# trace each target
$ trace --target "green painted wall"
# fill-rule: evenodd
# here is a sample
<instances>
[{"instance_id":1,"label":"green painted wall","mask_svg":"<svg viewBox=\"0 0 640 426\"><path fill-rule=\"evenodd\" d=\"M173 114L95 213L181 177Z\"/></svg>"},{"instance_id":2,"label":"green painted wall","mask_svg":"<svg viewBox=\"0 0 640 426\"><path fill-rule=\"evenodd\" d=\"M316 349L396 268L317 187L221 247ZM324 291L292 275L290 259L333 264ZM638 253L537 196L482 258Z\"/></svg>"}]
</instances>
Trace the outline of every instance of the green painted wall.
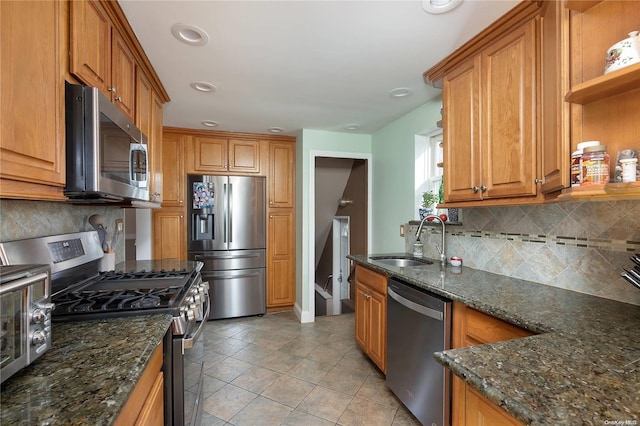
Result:
<instances>
[{"instance_id":1,"label":"green painted wall","mask_svg":"<svg viewBox=\"0 0 640 426\"><path fill-rule=\"evenodd\" d=\"M440 118L441 98L437 98L412 111L386 126L372 135L373 173L373 218L372 253L395 252L405 252L404 238L400 236L400 225L413 218L414 212L415 156L415 135L436 129L436 123Z\"/></svg>"},{"instance_id":2,"label":"green painted wall","mask_svg":"<svg viewBox=\"0 0 640 426\"><path fill-rule=\"evenodd\" d=\"M371 135L352 134L304 129L297 134L296 153L296 284L296 303L302 312L302 321L306 322L310 306L313 300L310 296L310 285L309 280L310 272L309 255L312 243L310 235L310 231L315 224L309 223L310 203L309 187L310 183L310 174L314 172L314 165L310 161L312 151L360 153L364 154L371 153Z\"/></svg>"}]
</instances>

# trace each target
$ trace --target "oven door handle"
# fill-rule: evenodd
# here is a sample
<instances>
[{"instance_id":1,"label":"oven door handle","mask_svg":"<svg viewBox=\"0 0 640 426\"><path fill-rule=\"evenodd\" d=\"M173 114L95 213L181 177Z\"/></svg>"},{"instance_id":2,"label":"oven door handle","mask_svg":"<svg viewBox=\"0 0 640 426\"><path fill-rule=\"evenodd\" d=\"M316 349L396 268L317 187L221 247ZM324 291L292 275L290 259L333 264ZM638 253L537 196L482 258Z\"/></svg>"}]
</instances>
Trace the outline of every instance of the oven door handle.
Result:
<instances>
[{"instance_id":1,"label":"oven door handle","mask_svg":"<svg viewBox=\"0 0 640 426\"><path fill-rule=\"evenodd\" d=\"M208 319L210 312L210 308L209 295L207 295L206 302L207 300L206 307L206 311L204 315L203 314L203 319L195 332L189 337L183 339L183 349L188 349L193 347L195 343L199 338L201 334Z\"/></svg>"}]
</instances>

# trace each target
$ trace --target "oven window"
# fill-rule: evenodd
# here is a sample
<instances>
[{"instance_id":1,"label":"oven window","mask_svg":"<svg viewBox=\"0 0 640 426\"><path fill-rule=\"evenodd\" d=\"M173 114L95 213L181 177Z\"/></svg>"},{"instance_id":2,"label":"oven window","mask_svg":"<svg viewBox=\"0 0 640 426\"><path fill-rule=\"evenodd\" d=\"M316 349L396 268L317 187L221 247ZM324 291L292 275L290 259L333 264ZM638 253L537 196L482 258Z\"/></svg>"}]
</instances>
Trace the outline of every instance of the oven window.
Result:
<instances>
[{"instance_id":1,"label":"oven window","mask_svg":"<svg viewBox=\"0 0 640 426\"><path fill-rule=\"evenodd\" d=\"M24 331L22 323L22 299L24 292L18 291L1 296L0 307L0 367L4 367L22 356L24 351L22 335Z\"/></svg>"}]
</instances>

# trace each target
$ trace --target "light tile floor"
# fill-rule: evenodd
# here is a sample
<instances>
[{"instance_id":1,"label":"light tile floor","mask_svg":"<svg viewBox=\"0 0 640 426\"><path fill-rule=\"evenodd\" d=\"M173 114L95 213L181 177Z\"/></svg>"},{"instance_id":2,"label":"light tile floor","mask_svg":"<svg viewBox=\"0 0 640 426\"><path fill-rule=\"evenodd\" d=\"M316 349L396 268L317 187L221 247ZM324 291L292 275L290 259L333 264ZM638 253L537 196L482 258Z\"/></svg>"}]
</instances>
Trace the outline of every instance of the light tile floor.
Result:
<instances>
[{"instance_id":1,"label":"light tile floor","mask_svg":"<svg viewBox=\"0 0 640 426\"><path fill-rule=\"evenodd\" d=\"M357 346L354 339L354 317L353 313L336 316L317 317L315 323L301 324L291 311L256 317L211 321L206 326L202 346L191 352L191 360L198 358L204 363L204 393L202 425L306 425L365 425L369 426L396 425L416 425L420 424L385 385L384 376Z\"/></svg>"}]
</instances>

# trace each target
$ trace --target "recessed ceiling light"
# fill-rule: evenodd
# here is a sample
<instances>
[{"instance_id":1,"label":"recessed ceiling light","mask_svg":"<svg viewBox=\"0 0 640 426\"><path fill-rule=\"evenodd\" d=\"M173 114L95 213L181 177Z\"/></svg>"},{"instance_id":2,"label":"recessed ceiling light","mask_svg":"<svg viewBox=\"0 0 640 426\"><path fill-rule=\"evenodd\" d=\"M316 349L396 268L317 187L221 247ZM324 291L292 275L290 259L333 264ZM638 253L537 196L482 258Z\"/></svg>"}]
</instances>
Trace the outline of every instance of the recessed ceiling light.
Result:
<instances>
[{"instance_id":1,"label":"recessed ceiling light","mask_svg":"<svg viewBox=\"0 0 640 426\"><path fill-rule=\"evenodd\" d=\"M405 97L409 96L412 92L412 90L408 88L396 88L390 91L390 96L398 98Z\"/></svg>"},{"instance_id":2,"label":"recessed ceiling light","mask_svg":"<svg viewBox=\"0 0 640 426\"><path fill-rule=\"evenodd\" d=\"M175 38L184 43L195 46L200 46L204 45L208 42L209 38L208 34L203 30L195 26L184 24L174 24L171 29L171 31Z\"/></svg>"},{"instance_id":3,"label":"recessed ceiling light","mask_svg":"<svg viewBox=\"0 0 640 426\"><path fill-rule=\"evenodd\" d=\"M422 0L422 8L427 12L433 14L441 14L449 11L455 8L460 5L463 0Z\"/></svg>"},{"instance_id":4,"label":"recessed ceiling light","mask_svg":"<svg viewBox=\"0 0 640 426\"><path fill-rule=\"evenodd\" d=\"M344 126L345 129L348 130L358 130L360 127L360 125L353 123L354 124L349 124Z\"/></svg>"},{"instance_id":5,"label":"recessed ceiling light","mask_svg":"<svg viewBox=\"0 0 640 426\"><path fill-rule=\"evenodd\" d=\"M219 122L211 120L204 120L206 121L202 121L201 124L208 127L217 127L221 124Z\"/></svg>"},{"instance_id":6,"label":"recessed ceiling light","mask_svg":"<svg viewBox=\"0 0 640 426\"><path fill-rule=\"evenodd\" d=\"M279 127L272 127L268 128L268 131L272 133L283 133L284 131L284 129Z\"/></svg>"},{"instance_id":7,"label":"recessed ceiling light","mask_svg":"<svg viewBox=\"0 0 640 426\"><path fill-rule=\"evenodd\" d=\"M195 81L190 84L191 87L195 90L202 92L208 92L212 93L216 91L218 89L212 84L207 82L201 81Z\"/></svg>"}]
</instances>

